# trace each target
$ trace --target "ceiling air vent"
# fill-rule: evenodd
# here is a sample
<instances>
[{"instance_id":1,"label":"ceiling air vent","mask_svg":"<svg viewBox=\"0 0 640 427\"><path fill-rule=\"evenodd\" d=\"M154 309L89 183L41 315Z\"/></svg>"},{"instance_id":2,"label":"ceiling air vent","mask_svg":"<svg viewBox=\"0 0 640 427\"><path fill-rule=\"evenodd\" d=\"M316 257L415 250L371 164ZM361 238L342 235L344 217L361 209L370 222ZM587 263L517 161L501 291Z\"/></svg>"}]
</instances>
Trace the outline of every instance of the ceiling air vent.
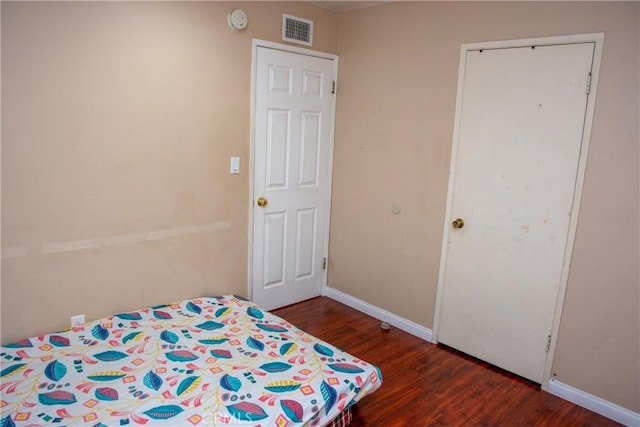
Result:
<instances>
[{"instance_id":1,"label":"ceiling air vent","mask_svg":"<svg viewBox=\"0 0 640 427\"><path fill-rule=\"evenodd\" d=\"M313 31L313 21L308 20L285 14L283 14L282 36L282 40L294 43L310 46L312 45Z\"/></svg>"}]
</instances>

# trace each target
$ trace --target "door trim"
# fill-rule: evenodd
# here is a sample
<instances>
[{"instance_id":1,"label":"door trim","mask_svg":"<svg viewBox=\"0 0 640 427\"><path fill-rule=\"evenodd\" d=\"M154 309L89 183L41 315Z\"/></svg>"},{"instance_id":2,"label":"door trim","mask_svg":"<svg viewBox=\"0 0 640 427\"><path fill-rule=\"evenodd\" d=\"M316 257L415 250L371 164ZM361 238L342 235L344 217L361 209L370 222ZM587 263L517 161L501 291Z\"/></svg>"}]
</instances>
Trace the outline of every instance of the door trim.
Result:
<instances>
[{"instance_id":1,"label":"door trim","mask_svg":"<svg viewBox=\"0 0 640 427\"><path fill-rule=\"evenodd\" d=\"M547 390L552 374L552 367L566 290L576 232L585 173L588 149L593 119L599 73L604 39L604 33L591 33L587 34L486 42L462 44L460 54L457 93L449 176L447 199L445 211L440 263L434 317L433 342L437 344L439 331L444 285L444 276L447 259L447 244L450 230L449 221L451 214L453 189L455 178L455 167L457 158L462 102L467 52L482 49L513 48L531 46L588 43L595 43L594 51L590 92L587 101L580 153L567 240L563 260L563 264L558 293L555 305L549 350L546 357L543 374L542 389Z\"/></svg>"},{"instance_id":2,"label":"door trim","mask_svg":"<svg viewBox=\"0 0 640 427\"><path fill-rule=\"evenodd\" d=\"M257 39L253 39L252 48L250 117L250 128L249 178L248 223L248 242L247 295L251 300L253 296L253 244L254 240L253 231L253 206L255 198L254 191L255 145L255 117L256 95L257 61L258 48L267 48L297 54L333 60L333 80L337 82L338 56L333 54ZM331 125L329 135L328 184L326 206L326 223L322 229L326 236L322 255L328 259L329 237L329 232L331 212L332 186L333 162L335 127L336 95L333 95L331 110ZM323 271L322 280L322 292L323 294L327 285L328 268Z\"/></svg>"}]
</instances>

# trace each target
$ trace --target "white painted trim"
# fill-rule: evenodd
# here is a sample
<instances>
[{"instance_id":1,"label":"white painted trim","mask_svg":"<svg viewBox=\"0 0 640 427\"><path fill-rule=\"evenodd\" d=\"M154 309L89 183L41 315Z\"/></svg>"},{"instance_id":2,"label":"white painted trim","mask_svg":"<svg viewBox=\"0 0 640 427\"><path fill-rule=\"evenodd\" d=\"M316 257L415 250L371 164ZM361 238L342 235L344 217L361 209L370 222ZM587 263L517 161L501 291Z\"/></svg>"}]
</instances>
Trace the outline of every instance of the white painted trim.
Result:
<instances>
[{"instance_id":1,"label":"white painted trim","mask_svg":"<svg viewBox=\"0 0 640 427\"><path fill-rule=\"evenodd\" d=\"M640 414L632 411L593 395L565 384L552 378L547 384L542 387L544 391L618 422L628 426L640 426ZM324 290L323 295L328 297L375 318L388 322L397 328L429 342L436 343L432 339L432 331L427 328L338 290L327 286Z\"/></svg>"},{"instance_id":2,"label":"white painted trim","mask_svg":"<svg viewBox=\"0 0 640 427\"><path fill-rule=\"evenodd\" d=\"M247 298L253 300L253 232L253 205L254 201L253 196L255 158L254 160L255 144L255 105L257 69L257 49L258 45L257 40L254 40L252 46L252 53L250 103L250 116L249 137L250 145L249 149L248 180L249 189L248 212L248 236L247 259L248 264L247 269Z\"/></svg>"},{"instance_id":3,"label":"white painted trim","mask_svg":"<svg viewBox=\"0 0 640 427\"><path fill-rule=\"evenodd\" d=\"M464 79L467 52L480 49L507 48L537 45L573 44L578 43L595 43L592 70L591 91L587 101L584 128L574 194L572 212L564 257L564 261L554 313L549 352L547 354L543 374L542 387L546 387L552 376L552 365L556 347L562 310L564 302L577 226L588 151L594 112L599 73L604 39L604 33L585 34L475 43L470 43L461 45L459 68L458 83L449 179L444 225L434 319L433 342L437 344L438 332L440 323L447 257L449 222L451 216L452 200L459 135L458 129L460 125Z\"/></svg>"},{"instance_id":4,"label":"white painted trim","mask_svg":"<svg viewBox=\"0 0 640 427\"><path fill-rule=\"evenodd\" d=\"M588 43L593 42L597 43L602 41L604 37L604 33L589 33L585 34L569 35L543 37L510 40L488 41L462 44L462 51L470 51L482 49L494 49L509 48L526 47L534 45L537 46L561 45L565 44Z\"/></svg>"},{"instance_id":5,"label":"white painted trim","mask_svg":"<svg viewBox=\"0 0 640 427\"><path fill-rule=\"evenodd\" d=\"M368 315L389 323L393 326L428 342L432 342L432 332L430 329L378 307L357 298L349 295L338 290L327 286L323 291L323 295L342 303L350 307Z\"/></svg>"},{"instance_id":6,"label":"white painted trim","mask_svg":"<svg viewBox=\"0 0 640 427\"><path fill-rule=\"evenodd\" d=\"M253 278L253 216L255 149L255 87L257 67L257 51L259 47L274 49L292 53L333 60L333 80L337 82L338 62L338 56L333 54L257 39L253 39L252 53L250 113L250 131L249 139L250 143L249 176L249 196L248 207L249 211L248 236L247 296L251 299L253 298L253 290L252 286ZM332 103L332 116L329 143L328 175L329 179L327 194L327 218L325 226L325 244L323 249L324 257L328 257L332 191L333 159L335 132L335 116L337 95L334 95ZM328 268L324 270L322 281L322 288L323 292L327 285Z\"/></svg>"},{"instance_id":7,"label":"white painted trim","mask_svg":"<svg viewBox=\"0 0 640 427\"><path fill-rule=\"evenodd\" d=\"M339 59L337 55L305 48L282 44L280 43L256 39L253 39L253 45L254 61L255 59L255 53L258 47L264 47L277 50L311 56L327 59L335 60ZM255 71L255 62L253 65Z\"/></svg>"},{"instance_id":8,"label":"white painted trim","mask_svg":"<svg viewBox=\"0 0 640 427\"><path fill-rule=\"evenodd\" d=\"M460 52L456 103L451 154L449 171L449 178L445 211L441 249L440 264L439 269L434 316L433 338L432 342L437 344L441 315L441 307L443 298L444 286L444 282L448 249L449 219L451 215L452 205L452 196L454 187L455 167L457 160L459 133L462 111L462 103L466 63L466 52L465 45L462 45Z\"/></svg>"},{"instance_id":9,"label":"white painted trim","mask_svg":"<svg viewBox=\"0 0 640 427\"><path fill-rule=\"evenodd\" d=\"M581 149L576 180L572 210L564 257L564 261L554 313L551 335L551 339L543 373L543 381L542 386L546 387L553 378L552 374L553 362L559 334L560 324L570 269L576 233L586 168L587 159L595 107L596 98L604 39L604 32L570 37L576 42L591 42L595 43L592 68L591 87L587 102Z\"/></svg>"},{"instance_id":10,"label":"white painted trim","mask_svg":"<svg viewBox=\"0 0 640 427\"><path fill-rule=\"evenodd\" d=\"M545 389L549 393L571 402L627 426L640 426L640 414L627 409L568 385L554 379L550 379Z\"/></svg>"}]
</instances>

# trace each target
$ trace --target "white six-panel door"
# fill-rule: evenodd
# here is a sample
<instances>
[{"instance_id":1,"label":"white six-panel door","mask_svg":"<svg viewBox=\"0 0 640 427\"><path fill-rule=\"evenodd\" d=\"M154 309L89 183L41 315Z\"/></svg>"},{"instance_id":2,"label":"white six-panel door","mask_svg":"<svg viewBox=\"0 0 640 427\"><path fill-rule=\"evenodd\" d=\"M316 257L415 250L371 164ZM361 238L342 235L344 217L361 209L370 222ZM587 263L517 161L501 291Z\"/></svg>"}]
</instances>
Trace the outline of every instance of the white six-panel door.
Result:
<instances>
[{"instance_id":1,"label":"white six-panel door","mask_svg":"<svg viewBox=\"0 0 640 427\"><path fill-rule=\"evenodd\" d=\"M588 99L587 88L594 55L594 43L570 44L466 51L461 79L455 146L452 165L453 174L440 280L438 341L537 382L542 383L545 362L563 270L573 204ZM455 228L453 223L459 217L465 222L461 228Z\"/></svg>"},{"instance_id":2,"label":"white six-panel door","mask_svg":"<svg viewBox=\"0 0 640 427\"><path fill-rule=\"evenodd\" d=\"M254 84L254 158L252 258L251 272L252 298L265 308L272 309L321 295L324 273L324 260L326 256L330 187L334 101L333 86L335 61L331 59L258 46L256 50Z\"/></svg>"}]
</instances>

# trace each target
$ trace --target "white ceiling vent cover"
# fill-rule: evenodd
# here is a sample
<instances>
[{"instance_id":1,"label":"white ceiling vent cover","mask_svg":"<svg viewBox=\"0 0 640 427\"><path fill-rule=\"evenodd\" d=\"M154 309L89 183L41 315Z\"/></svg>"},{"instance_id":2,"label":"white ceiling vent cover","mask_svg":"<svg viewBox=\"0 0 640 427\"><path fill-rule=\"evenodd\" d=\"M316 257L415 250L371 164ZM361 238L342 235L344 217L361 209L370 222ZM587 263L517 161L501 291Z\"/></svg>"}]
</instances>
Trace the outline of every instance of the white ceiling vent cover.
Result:
<instances>
[{"instance_id":1,"label":"white ceiling vent cover","mask_svg":"<svg viewBox=\"0 0 640 427\"><path fill-rule=\"evenodd\" d=\"M313 33L313 21L285 14L283 14L282 36L282 40L294 43L310 46L312 45Z\"/></svg>"}]
</instances>

